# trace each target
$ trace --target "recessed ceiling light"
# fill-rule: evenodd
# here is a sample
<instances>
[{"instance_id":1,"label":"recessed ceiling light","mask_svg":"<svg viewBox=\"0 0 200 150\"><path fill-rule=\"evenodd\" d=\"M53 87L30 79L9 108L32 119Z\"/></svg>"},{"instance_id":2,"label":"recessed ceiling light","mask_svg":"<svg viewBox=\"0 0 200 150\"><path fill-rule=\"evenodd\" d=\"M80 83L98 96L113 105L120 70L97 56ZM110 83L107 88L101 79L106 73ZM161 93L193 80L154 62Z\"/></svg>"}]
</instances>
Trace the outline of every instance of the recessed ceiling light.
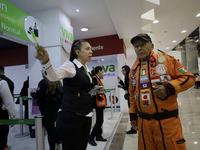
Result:
<instances>
[{"instance_id":1,"label":"recessed ceiling light","mask_svg":"<svg viewBox=\"0 0 200 150\"><path fill-rule=\"evenodd\" d=\"M171 42L173 43L177 42L175 41L175 40Z\"/></svg>"},{"instance_id":2,"label":"recessed ceiling light","mask_svg":"<svg viewBox=\"0 0 200 150\"><path fill-rule=\"evenodd\" d=\"M155 24L159 22L159 20L154 20L153 24L154 23Z\"/></svg>"},{"instance_id":3,"label":"recessed ceiling light","mask_svg":"<svg viewBox=\"0 0 200 150\"><path fill-rule=\"evenodd\" d=\"M182 33L184 33L188 31L186 30L182 30L181 34Z\"/></svg>"},{"instance_id":4,"label":"recessed ceiling light","mask_svg":"<svg viewBox=\"0 0 200 150\"><path fill-rule=\"evenodd\" d=\"M199 12L196 16L196 17L200 17L200 13Z\"/></svg>"},{"instance_id":5,"label":"recessed ceiling light","mask_svg":"<svg viewBox=\"0 0 200 150\"><path fill-rule=\"evenodd\" d=\"M197 140L196 142L195 140L194 144L198 144Z\"/></svg>"},{"instance_id":6,"label":"recessed ceiling light","mask_svg":"<svg viewBox=\"0 0 200 150\"><path fill-rule=\"evenodd\" d=\"M101 60L104 61L104 59Z\"/></svg>"},{"instance_id":7,"label":"recessed ceiling light","mask_svg":"<svg viewBox=\"0 0 200 150\"><path fill-rule=\"evenodd\" d=\"M76 12L79 12L79 9L76 9Z\"/></svg>"},{"instance_id":8,"label":"recessed ceiling light","mask_svg":"<svg viewBox=\"0 0 200 150\"><path fill-rule=\"evenodd\" d=\"M88 28L81 28L81 31L88 31Z\"/></svg>"},{"instance_id":9,"label":"recessed ceiling light","mask_svg":"<svg viewBox=\"0 0 200 150\"><path fill-rule=\"evenodd\" d=\"M170 49L170 47L165 48L168 49Z\"/></svg>"}]
</instances>

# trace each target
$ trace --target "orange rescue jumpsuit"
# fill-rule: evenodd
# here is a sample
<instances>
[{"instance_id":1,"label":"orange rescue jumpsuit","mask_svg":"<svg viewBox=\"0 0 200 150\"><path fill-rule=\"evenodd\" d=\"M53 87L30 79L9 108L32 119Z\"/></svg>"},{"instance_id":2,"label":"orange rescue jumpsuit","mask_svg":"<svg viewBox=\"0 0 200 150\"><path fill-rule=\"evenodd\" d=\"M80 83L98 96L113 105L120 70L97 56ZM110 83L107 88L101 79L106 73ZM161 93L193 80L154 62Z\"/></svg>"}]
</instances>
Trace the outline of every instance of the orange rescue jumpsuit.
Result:
<instances>
[{"instance_id":1,"label":"orange rescue jumpsuit","mask_svg":"<svg viewBox=\"0 0 200 150\"><path fill-rule=\"evenodd\" d=\"M194 85L195 81L195 77L177 60L173 57L169 55L165 54L155 54L152 50L148 61L142 62L137 58L129 74L129 79L130 106L129 113L139 114L137 125L138 125L139 138L138 136L138 149L141 150L186 150L185 141L183 137L181 123L178 115L178 111L177 94L189 88ZM158 98L154 92L153 87L159 84L167 84L167 82L171 84L175 91L175 95L169 96L166 100L162 100Z\"/></svg>"}]
</instances>

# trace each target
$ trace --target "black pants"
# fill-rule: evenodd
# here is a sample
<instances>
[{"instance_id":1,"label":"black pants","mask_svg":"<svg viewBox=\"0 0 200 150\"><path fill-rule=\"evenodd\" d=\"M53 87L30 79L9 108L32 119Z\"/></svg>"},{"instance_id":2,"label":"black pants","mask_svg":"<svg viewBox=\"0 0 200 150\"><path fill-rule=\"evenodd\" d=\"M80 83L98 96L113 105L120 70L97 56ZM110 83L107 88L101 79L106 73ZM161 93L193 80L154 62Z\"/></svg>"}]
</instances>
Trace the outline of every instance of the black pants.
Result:
<instances>
[{"instance_id":1,"label":"black pants","mask_svg":"<svg viewBox=\"0 0 200 150\"><path fill-rule=\"evenodd\" d=\"M3 150L7 145L7 139L9 131L9 125L0 125L0 150ZM3 110L0 108L1 109L0 112L0 119L4 119L2 120L6 119L9 119L8 112L7 110Z\"/></svg>"},{"instance_id":2,"label":"black pants","mask_svg":"<svg viewBox=\"0 0 200 150\"><path fill-rule=\"evenodd\" d=\"M43 120L43 124L47 132L48 136L48 141L50 149L51 150L55 150L55 144L60 144L60 140L57 134L55 126L55 122L57 117L57 109L55 107L53 102L48 102L50 103L46 103L39 106L41 107L39 107L42 115L44 116Z\"/></svg>"},{"instance_id":3,"label":"black pants","mask_svg":"<svg viewBox=\"0 0 200 150\"><path fill-rule=\"evenodd\" d=\"M91 117L80 116L76 114L71 112L67 112L63 110L58 113L57 121L56 123L56 127L57 131L62 143L63 150L86 150L89 137L90 130L91 126Z\"/></svg>"},{"instance_id":4,"label":"black pants","mask_svg":"<svg viewBox=\"0 0 200 150\"><path fill-rule=\"evenodd\" d=\"M102 128L101 128L104 121L104 115L103 111L105 107L96 107L98 106L95 107L96 113L96 122L90 136L90 138L99 137L101 137L102 132Z\"/></svg>"}]
</instances>

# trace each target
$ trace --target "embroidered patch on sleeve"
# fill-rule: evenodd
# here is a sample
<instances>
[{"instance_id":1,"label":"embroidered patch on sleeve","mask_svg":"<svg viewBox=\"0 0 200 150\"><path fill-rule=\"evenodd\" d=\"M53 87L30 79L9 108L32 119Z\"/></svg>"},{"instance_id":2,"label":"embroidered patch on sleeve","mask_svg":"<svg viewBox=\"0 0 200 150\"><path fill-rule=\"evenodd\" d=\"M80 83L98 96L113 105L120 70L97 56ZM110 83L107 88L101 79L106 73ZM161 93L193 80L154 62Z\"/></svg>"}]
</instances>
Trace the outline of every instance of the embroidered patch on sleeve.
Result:
<instances>
[{"instance_id":1,"label":"embroidered patch on sleeve","mask_svg":"<svg viewBox=\"0 0 200 150\"><path fill-rule=\"evenodd\" d=\"M165 82L170 82L171 80L171 76L169 75L161 75L160 78L162 83Z\"/></svg>"},{"instance_id":2,"label":"embroidered patch on sleeve","mask_svg":"<svg viewBox=\"0 0 200 150\"><path fill-rule=\"evenodd\" d=\"M184 66L178 69L182 74L183 74L187 72L188 72L186 68Z\"/></svg>"}]
</instances>

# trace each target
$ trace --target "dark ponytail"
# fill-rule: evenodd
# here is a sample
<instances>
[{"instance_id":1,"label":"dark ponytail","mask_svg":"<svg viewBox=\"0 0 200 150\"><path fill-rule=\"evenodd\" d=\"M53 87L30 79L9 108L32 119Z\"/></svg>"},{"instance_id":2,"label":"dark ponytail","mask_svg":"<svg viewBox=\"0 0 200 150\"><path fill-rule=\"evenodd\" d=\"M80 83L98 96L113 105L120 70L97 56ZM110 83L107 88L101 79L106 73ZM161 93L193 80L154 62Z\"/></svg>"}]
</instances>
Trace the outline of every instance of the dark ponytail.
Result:
<instances>
[{"instance_id":1,"label":"dark ponytail","mask_svg":"<svg viewBox=\"0 0 200 150\"><path fill-rule=\"evenodd\" d=\"M84 40L76 40L78 41L74 41L71 47L70 55L70 59L71 63L76 57L77 60L77 54L74 52L77 50L81 50L82 42L88 42Z\"/></svg>"},{"instance_id":2,"label":"dark ponytail","mask_svg":"<svg viewBox=\"0 0 200 150\"><path fill-rule=\"evenodd\" d=\"M96 75L98 72L102 70L102 67L100 66L96 66L91 72L92 76Z\"/></svg>"}]
</instances>

